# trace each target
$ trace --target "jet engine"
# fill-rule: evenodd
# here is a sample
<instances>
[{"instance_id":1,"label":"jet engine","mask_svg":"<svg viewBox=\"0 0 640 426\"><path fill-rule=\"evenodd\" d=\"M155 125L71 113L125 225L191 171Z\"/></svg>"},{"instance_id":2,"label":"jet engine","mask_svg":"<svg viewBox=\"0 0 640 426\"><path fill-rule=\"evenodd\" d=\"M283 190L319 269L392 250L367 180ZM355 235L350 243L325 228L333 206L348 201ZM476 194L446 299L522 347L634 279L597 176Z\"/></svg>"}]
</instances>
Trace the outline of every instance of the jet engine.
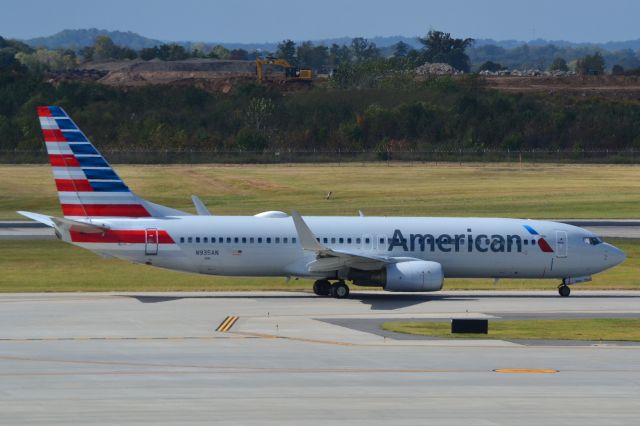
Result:
<instances>
[{"instance_id":1,"label":"jet engine","mask_svg":"<svg viewBox=\"0 0 640 426\"><path fill-rule=\"evenodd\" d=\"M379 270L371 271L366 271L355 269L351 269L347 275L347 279L352 280L354 284L364 286L381 286L388 291L418 292L437 291L442 288L444 277L441 264L436 262L428 261L418 261L416 260L391 264Z\"/></svg>"}]
</instances>

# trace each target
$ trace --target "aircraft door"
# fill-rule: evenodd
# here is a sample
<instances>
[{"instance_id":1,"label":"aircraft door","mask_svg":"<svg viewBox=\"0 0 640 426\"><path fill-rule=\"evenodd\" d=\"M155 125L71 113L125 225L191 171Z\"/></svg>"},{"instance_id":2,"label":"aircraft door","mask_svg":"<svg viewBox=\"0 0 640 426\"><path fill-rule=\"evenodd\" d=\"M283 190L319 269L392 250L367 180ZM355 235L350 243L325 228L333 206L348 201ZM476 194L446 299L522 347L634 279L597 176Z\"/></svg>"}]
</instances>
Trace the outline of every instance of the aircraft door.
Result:
<instances>
[{"instance_id":1,"label":"aircraft door","mask_svg":"<svg viewBox=\"0 0 640 426\"><path fill-rule=\"evenodd\" d=\"M568 248L567 233L564 231L556 231L556 257L561 258L566 258L568 253Z\"/></svg>"},{"instance_id":2,"label":"aircraft door","mask_svg":"<svg viewBox=\"0 0 640 426\"><path fill-rule=\"evenodd\" d=\"M149 228L145 230L145 255L158 255L158 230L154 228Z\"/></svg>"}]
</instances>

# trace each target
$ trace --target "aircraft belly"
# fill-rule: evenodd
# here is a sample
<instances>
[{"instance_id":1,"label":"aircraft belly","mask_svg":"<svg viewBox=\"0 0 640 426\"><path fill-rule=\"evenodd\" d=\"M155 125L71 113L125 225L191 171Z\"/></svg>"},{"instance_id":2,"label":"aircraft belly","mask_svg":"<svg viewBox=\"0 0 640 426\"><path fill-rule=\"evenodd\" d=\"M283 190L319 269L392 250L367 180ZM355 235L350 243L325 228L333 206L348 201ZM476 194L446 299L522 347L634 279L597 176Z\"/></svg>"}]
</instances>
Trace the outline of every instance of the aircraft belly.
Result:
<instances>
[{"instance_id":1,"label":"aircraft belly","mask_svg":"<svg viewBox=\"0 0 640 426\"><path fill-rule=\"evenodd\" d=\"M281 276L286 275L284 270L285 266L295 258L293 253L284 253L275 251L261 250L260 251L252 250L229 249L220 251L218 256L211 256L208 258L203 258L199 267L201 273L215 275L242 276Z\"/></svg>"},{"instance_id":2,"label":"aircraft belly","mask_svg":"<svg viewBox=\"0 0 640 426\"><path fill-rule=\"evenodd\" d=\"M522 253L514 254L504 254L500 255L492 254L483 255L476 253L472 254L462 253L458 253L451 255L444 255L426 256L426 260L434 261L442 264L445 278L543 278L548 271L550 263L548 257L528 256Z\"/></svg>"}]
</instances>

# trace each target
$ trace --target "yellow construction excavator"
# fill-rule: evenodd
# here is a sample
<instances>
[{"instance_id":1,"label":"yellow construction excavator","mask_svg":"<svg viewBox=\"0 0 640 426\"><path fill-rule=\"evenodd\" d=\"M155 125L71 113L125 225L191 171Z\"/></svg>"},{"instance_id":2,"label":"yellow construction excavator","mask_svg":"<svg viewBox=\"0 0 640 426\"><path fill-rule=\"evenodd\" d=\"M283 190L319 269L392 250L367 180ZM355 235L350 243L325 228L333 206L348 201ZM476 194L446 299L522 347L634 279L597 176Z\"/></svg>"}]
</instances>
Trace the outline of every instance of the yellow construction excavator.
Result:
<instances>
[{"instance_id":1,"label":"yellow construction excavator","mask_svg":"<svg viewBox=\"0 0 640 426\"><path fill-rule=\"evenodd\" d=\"M257 77L259 81L265 81L264 65L274 65L283 67L285 71L285 77L284 82L302 82L311 83L313 80L313 70L306 68L300 68L293 66L285 59L273 58L268 57L266 58L256 58L256 63Z\"/></svg>"}]
</instances>

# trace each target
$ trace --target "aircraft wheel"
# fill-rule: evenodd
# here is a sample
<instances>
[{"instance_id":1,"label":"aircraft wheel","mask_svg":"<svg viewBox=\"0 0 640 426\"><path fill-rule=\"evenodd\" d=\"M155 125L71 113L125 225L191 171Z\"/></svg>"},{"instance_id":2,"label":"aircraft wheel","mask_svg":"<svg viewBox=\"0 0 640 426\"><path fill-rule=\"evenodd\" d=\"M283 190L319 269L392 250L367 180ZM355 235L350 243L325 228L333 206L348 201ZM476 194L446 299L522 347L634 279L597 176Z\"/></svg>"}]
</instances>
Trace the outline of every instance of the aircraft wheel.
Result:
<instances>
[{"instance_id":1,"label":"aircraft wheel","mask_svg":"<svg viewBox=\"0 0 640 426\"><path fill-rule=\"evenodd\" d=\"M339 282L333 284L331 288L331 292L332 296L338 299L348 298L349 294L349 287L342 281L337 281Z\"/></svg>"},{"instance_id":2,"label":"aircraft wheel","mask_svg":"<svg viewBox=\"0 0 640 426\"><path fill-rule=\"evenodd\" d=\"M316 281L315 281L313 286L313 290L316 295L322 296L326 296L330 295L332 286L328 280L318 280Z\"/></svg>"},{"instance_id":3,"label":"aircraft wheel","mask_svg":"<svg viewBox=\"0 0 640 426\"><path fill-rule=\"evenodd\" d=\"M562 285L558 287L558 289L560 296L564 297L568 297L569 296L571 291L568 285Z\"/></svg>"}]
</instances>

